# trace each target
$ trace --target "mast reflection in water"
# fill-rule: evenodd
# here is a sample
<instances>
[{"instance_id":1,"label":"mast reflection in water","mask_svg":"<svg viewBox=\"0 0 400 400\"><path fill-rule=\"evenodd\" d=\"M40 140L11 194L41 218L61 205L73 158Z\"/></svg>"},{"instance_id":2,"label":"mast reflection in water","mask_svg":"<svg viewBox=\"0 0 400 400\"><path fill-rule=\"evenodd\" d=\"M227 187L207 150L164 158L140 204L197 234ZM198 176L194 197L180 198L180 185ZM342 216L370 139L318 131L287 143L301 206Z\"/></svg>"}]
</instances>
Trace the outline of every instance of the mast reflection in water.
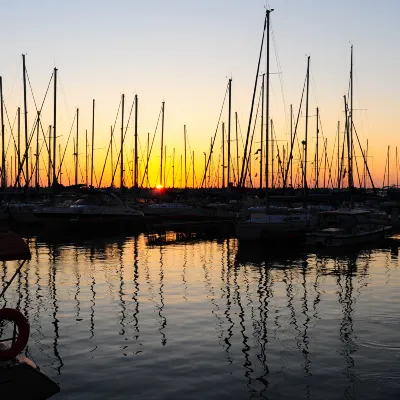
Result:
<instances>
[{"instance_id":1,"label":"mast reflection in water","mask_svg":"<svg viewBox=\"0 0 400 400\"><path fill-rule=\"evenodd\" d=\"M396 398L400 391L400 347L398 343L398 314L400 274L397 243L392 241L391 247L343 254L283 253L274 254L240 246L236 240L148 244L144 236L90 242L49 244L30 239L32 258L8 292L5 301L8 306L18 305L31 322L31 336L27 352L61 387L60 399L106 399L110 398L183 399L259 398L280 399ZM0 273L1 287L9 278L17 265L10 262L2 265Z\"/></svg>"}]
</instances>

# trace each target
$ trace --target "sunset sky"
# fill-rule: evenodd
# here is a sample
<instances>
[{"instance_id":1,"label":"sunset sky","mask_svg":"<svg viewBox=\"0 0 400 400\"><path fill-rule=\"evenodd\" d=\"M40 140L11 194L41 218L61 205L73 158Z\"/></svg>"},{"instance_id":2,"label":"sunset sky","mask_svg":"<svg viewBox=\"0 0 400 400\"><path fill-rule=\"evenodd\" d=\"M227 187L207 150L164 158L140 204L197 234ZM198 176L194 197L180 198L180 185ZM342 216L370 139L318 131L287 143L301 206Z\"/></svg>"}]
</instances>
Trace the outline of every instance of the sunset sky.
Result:
<instances>
[{"instance_id":1,"label":"sunset sky","mask_svg":"<svg viewBox=\"0 0 400 400\"><path fill-rule=\"evenodd\" d=\"M135 93L139 98L139 156L146 152L147 133L153 136L162 102L165 101L165 141L167 152L168 185L172 184L171 160L172 148L176 149L176 172L175 185L179 185L179 158L183 151L183 128L186 124L190 149L195 151L197 178L204 172L204 152L209 153L210 138L214 135L228 80L232 77L232 111L238 113L242 134L246 134L266 5L265 0L183 0L49 1L38 0L33 2L15 0L2 6L3 17L0 32L3 39L0 75L3 79L4 102L12 125L18 105L23 108L22 53L26 54L27 70L37 104L41 104L54 67L58 67L58 131L61 147L65 146L76 108L80 108L80 166L84 167L84 129L91 131L92 98L96 100L95 132L95 153L96 175L100 176L109 140L110 126L114 124L122 92L126 97L126 122ZM344 128L343 97L348 91L350 64L350 45L354 45L354 122L364 147L369 139L369 161L376 185L381 186L384 174L387 146L391 147L391 169L390 184L397 184L395 149L398 144L398 129L400 122L400 57L398 53L400 3L396 0L374 1L366 0L338 1L292 0L271 0L267 5L275 10L271 15L271 109L277 139L284 145L289 139L289 105L297 113L306 71L307 55L311 55L310 116L319 106L322 124L320 130L328 140L328 151L330 159L339 119ZM158 129L151 160L151 184L157 184L160 158L160 131ZM315 146L315 116L309 119L309 161L313 161ZM43 126L52 124L52 88L43 109ZM68 184L67 171L73 184L72 141L71 136L63 180ZM128 162L132 160L133 120L128 125L126 149ZM32 95L28 89L29 132L32 127L35 110ZM216 165L221 143L220 132L213 152ZM43 153L41 174L45 182L47 155ZM119 116L116 126L116 143L120 141L121 124ZM298 130L301 141L304 136L304 115ZM102 185L110 184L110 174L108 166ZM11 134L6 119L6 142ZM131 185L131 177L126 170L126 183ZM263 57L260 73L265 72L265 61ZM227 107L221 119L227 123ZM9 162L14 150L9 150L6 157ZM115 181L119 183L118 172Z\"/></svg>"}]
</instances>

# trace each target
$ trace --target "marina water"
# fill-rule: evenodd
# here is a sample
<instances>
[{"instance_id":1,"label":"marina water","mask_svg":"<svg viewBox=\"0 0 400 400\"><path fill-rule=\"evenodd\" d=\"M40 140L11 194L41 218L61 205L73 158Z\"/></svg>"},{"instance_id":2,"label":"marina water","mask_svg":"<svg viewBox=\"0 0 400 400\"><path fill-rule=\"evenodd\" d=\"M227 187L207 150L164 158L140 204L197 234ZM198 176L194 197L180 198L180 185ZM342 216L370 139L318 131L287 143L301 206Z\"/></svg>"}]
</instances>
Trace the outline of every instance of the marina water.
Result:
<instances>
[{"instance_id":1,"label":"marina water","mask_svg":"<svg viewBox=\"0 0 400 400\"><path fill-rule=\"evenodd\" d=\"M396 238L377 249L364 249L347 253L327 254L304 250L292 251L285 249L273 252L254 247L244 248L235 239L152 244L143 236L60 243L29 239L32 257L6 295L7 305L19 307L31 322L31 333L27 353L62 389L57 399L262 399L379 399L396 398L400 393L400 347L398 338L400 293L400 273ZM0 269L0 281L3 285L15 270L16 264L8 261Z\"/></svg>"}]
</instances>

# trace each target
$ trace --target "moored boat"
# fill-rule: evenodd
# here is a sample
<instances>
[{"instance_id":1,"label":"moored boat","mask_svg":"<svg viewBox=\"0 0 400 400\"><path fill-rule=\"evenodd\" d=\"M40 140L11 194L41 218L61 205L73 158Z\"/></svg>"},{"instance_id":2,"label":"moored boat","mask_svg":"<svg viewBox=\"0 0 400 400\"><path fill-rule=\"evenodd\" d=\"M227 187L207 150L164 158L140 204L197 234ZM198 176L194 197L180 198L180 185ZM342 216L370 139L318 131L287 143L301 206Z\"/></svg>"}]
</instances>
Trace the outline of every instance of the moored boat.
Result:
<instances>
[{"instance_id":1,"label":"moored boat","mask_svg":"<svg viewBox=\"0 0 400 400\"><path fill-rule=\"evenodd\" d=\"M389 232L391 227L386 225L377 223L370 210L347 208L323 212L319 216L319 229L314 232L307 235L307 243L319 246L328 247L340 247L345 246L358 245L383 239Z\"/></svg>"}]
</instances>

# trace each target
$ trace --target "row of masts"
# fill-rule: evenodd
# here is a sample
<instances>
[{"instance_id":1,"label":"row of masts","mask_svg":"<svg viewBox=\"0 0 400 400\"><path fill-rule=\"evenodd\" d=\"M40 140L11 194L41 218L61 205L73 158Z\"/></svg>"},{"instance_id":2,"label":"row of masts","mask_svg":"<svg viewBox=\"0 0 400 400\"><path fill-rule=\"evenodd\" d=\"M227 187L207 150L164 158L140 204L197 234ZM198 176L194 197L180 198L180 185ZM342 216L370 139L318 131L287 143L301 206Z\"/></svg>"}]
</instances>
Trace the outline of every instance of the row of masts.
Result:
<instances>
[{"instance_id":1,"label":"row of masts","mask_svg":"<svg viewBox=\"0 0 400 400\"><path fill-rule=\"evenodd\" d=\"M180 187L202 187L219 186L223 188L233 185L240 187L256 187L264 189L301 186L307 195L308 188L320 189L321 179L324 187L340 188L344 186L344 176L348 178L347 187L354 188L353 165L355 158L353 111L353 46L351 49L350 89L348 99L344 95L345 128L342 142L340 136L340 122L338 121L336 146L337 154L336 180L333 176L333 158L328 155L328 140L320 135L320 109L316 107L316 145L313 163L315 168L312 174L308 174L309 94L310 56L307 57L307 68L305 89L305 137L298 151L297 169L293 172L296 137L298 145L297 125L299 117L294 128L293 105L290 106L290 144L280 147L276 138L273 120L270 116L270 62L269 58L270 36L270 13L274 10L267 10L266 14L246 137L242 155L239 154L238 115L235 111L235 124L236 138L232 140L232 78L228 80L227 90L228 100L228 127L225 133L225 123L221 122L221 148L222 164L219 160L214 172L217 176L216 182L211 178L214 150L218 129L211 142L208 154L204 152L204 169L199 180L195 179L195 151L191 153L192 181L190 186L188 166L188 138L186 124L183 128L184 144L184 153L180 157ZM48 154L47 177L47 186L55 191L62 175L62 169L66 147L63 154L60 144L57 148L57 67L53 72L53 124L49 125L47 139L43 131L41 109L37 111L33 132L36 131L35 153L31 155L33 133L28 135L27 86L26 55L22 55L23 63L24 127L25 153L21 153L21 109L17 108L17 140L15 144L14 166L11 170L12 187L22 188L23 180L25 192L33 184L39 191L40 185L40 167L39 163L42 145L38 141L42 129L44 142ZM95 179L100 187L110 149L111 162L111 186L114 186L116 169L119 164L120 188L128 187L125 178L125 139L127 131L127 123L125 119L125 95L122 93L120 106L121 112L121 126L120 145L116 163L114 154L115 128L111 126L111 134L106 158L100 179L96 179L94 166L95 120L95 99L92 103L91 158L88 154L89 145L87 129L85 139L85 182L79 181L79 107L75 115L76 132L73 141L74 173L74 185L83 184L95 187ZM143 171L140 178L138 146L138 95L134 96L134 146L132 174L132 187L151 186L149 175L149 165L151 154L150 133L147 138L147 148ZM161 117L160 164L158 178L158 186L167 186L167 146L164 141L165 103L161 102ZM1 132L2 158L1 163L1 185L5 193L7 189L7 171L4 114L3 83L0 76ZM259 76L262 77L260 96L261 101L260 132L260 141L257 150L254 135L259 109L259 104L253 119ZM366 150L361 150L364 168L359 184L367 185L367 173L373 187L372 179L368 166L368 140ZM260 75L260 67L263 50L265 32L266 34L266 72ZM175 187L176 170L175 165L175 148L172 150L172 187ZM236 141L236 157L232 157L231 144ZM389 186L389 148L387 166L387 181ZM310 175L314 175L314 185L309 185ZM35 165L31 162L31 175L29 170L30 160L34 156ZM320 151L320 141L322 141L322 157ZM396 170L398 165L396 147Z\"/></svg>"}]
</instances>

